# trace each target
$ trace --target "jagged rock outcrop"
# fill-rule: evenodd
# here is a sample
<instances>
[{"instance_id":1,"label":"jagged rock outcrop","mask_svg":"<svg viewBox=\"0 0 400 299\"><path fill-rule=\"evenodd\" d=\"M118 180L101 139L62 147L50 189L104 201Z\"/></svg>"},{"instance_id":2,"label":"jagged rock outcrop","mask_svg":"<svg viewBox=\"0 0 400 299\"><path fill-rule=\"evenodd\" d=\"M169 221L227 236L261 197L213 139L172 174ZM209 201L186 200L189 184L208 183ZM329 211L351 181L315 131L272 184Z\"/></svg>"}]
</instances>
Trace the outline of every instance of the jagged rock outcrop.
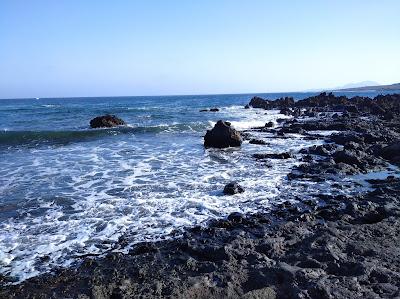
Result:
<instances>
[{"instance_id":1,"label":"jagged rock outcrop","mask_svg":"<svg viewBox=\"0 0 400 299\"><path fill-rule=\"evenodd\" d=\"M90 124L91 128L113 127L114 127L127 124L122 120L114 115L102 115L104 116L100 116L96 117L90 121Z\"/></svg>"},{"instance_id":2,"label":"jagged rock outcrop","mask_svg":"<svg viewBox=\"0 0 400 299\"><path fill-rule=\"evenodd\" d=\"M307 111L304 113L308 116L316 116L316 112L335 111L339 111L344 112L344 115L348 117L362 113L368 113L382 117L387 120L390 120L396 117L396 115L400 114L400 94L379 95L372 99L367 97L356 96L352 98L348 98L345 96L336 96L331 92L329 93L323 92L318 95L306 98L295 102L293 98L289 97L281 98L274 100L267 100L257 96L253 97L248 105L254 108L271 109L280 109L282 114L291 115L296 117L301 116L302 112L298 109L306 109L312 107L313 111Z\"/></svg>"},{"instance_id":3,"label":"jagged rock outcrop","mask_svg":"<svg viewBox=\"0 0 400 299\"><path fill-rule=\"evenodd\" d=\"M209 147L219 148L234 147L239 147L242 143L242 139L240 133L232 127L230 123L225 121L219 120L215 125L212 130L208 130L204 138L204 146L208 148Z\"/></svg>"}]
</instances>

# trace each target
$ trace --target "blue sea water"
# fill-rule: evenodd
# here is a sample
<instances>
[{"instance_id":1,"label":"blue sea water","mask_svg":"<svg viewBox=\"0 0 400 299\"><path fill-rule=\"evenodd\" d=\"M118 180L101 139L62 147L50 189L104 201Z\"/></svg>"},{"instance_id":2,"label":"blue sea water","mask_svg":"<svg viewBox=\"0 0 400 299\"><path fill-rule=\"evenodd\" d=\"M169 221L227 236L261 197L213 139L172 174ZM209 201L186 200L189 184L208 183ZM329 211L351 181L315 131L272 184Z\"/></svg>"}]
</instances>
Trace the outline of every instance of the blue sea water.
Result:
<instances>
[{"instance_id":1,"label":"blue sea water","mask_svg":"<svg viewBox=\"0 0 400 299\"><path fill-rule=\"evenodd\" d=\"M283 117L279 112L242 108L252 98L253 94L227 95L137 97L25 99L0 100L0 273L20 281L60 266L65 267L77 262L76 257L87 254L101 254L110 250L126 251L136 242L165 239L171 232L195 225L204 224L208 219L223 217L234 211L253 212L263 209L280 200L280 195L291 187L290 193L303 195L314 192L323 185L289 186L285 181L286 174L298 163L295 159L287 161L273 161L271 165L254 161L251 154L263 152L297 151L303 147L322 142L306 140L294 135L291 139L269 139L270 145L262 147L245 142L240 149L203 149L203 135L218 119L229 120L238 130L259 126ZM89 122L94 116L113 113L125 120L129 126L107 129L89 129ZM233 180L240 182L246 189L245 193L229 197L222 195L223 185ZM258 95L270 99L286 96L302 99L316 93L282 93ZM220 107L220 112L198 112L201 108ZM376 93L346 93L374 97ZM125 247L121 247L121 238L127 241Z\"/></svg>"}]
</instances>

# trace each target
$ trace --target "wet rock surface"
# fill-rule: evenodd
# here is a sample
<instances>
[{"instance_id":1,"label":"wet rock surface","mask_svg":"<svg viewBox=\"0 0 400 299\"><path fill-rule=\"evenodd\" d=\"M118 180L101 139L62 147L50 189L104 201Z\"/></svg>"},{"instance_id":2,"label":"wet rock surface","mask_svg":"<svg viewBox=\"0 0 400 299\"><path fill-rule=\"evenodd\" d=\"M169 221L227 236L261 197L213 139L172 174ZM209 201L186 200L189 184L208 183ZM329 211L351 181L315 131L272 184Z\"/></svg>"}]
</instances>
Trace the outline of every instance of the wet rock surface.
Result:
<instances>
[{"instance_id":1,"label":"wet rock surface","mask_svg":"<svg viewBox=\"0 0 400 299\"><path fill-rule=\"evenodd\" d=\"M114 127L127 124L122 120L114 115L102 115L104 116L100 116L96 117L90 121L90 124L91 128L97 128L110 127Z\"/></svg>"},{"instance_id":2,"label":"wet rock surface","mask_svg":"<svg viewBox=\"0 0 400 299\"><path fill-rule=\"evenodd\" d=\"M245 191L243 187L236 182L229 182L224 188L223 193L226 195L233 195L239 193L243 193Z\"/></svg>"},{"instance_id":3,"label":"wet rock surface","mask_svg":"<svg viewBox=\"0 0 400 299\"><path fill-rule=\"evenodd\" d=\"M294 195L282 193L279 198L280 203L256 214L233 213L224 219L210 221L207 225L189 229L169 240L150 243L137 244L127 254L112 252L102 257L83 257L81 263L71 268L32 278L18 285L6 285L7 279L1 278L4 286L0 291L0 298L249 298L400 298L400 177L391 175L380 178L367 179L368 191L353 195L335 195L328 192L317 194L311 199L301 199L295 202L284 200ZM289 174L286 183L314 182L320 184L336 178L388 169L389 163L399 165L398 150L400 135L399 95L379 96L374 99L357 97L352 100L327 93L294 103L290 98L279 99L275 102L253 97L249 106L267 109L291 108L293 112L297 111L296 122L290 119L281 121L277 128L257 128L252 131L276 133L270 138L319 138L323 143L293 153L269 153L259 158L268 159L283 155L300 162ZM294 131L302 132L302 137L284 136ZM335 134L326 136L317 132L335 130ZM231 126L223 122L218 125L228 132ZM248 138L251 132L241 133ZM339 189L347 187L337 184Z\"/></svg>"},{"instance_id":4,"label":"wet rock surface","mask_svg":"<svg viewBox=\"0 0 400 299\"><path fill-rule=\"evenodd\" d=\"M223 148L230 147L237 147L241 145L242 141L241 134L233 128L229 122L225 122L221 120L219 120L211 131L209 129L204 137L204 146L207 147Z\"/></svg>"},{"instance_id":5,"label":"wet rock surface","mask_svg":"<svg viewBox=\"0 0 400 299\"><path fill-rule=\"evenodd\" d=\"M287 152L283 152L285 153L263 153L255 154L252 156L256 159L261 159L259 160L268 159L287 159L292 158L292 154Z\"/></svg>"}]
</instances>

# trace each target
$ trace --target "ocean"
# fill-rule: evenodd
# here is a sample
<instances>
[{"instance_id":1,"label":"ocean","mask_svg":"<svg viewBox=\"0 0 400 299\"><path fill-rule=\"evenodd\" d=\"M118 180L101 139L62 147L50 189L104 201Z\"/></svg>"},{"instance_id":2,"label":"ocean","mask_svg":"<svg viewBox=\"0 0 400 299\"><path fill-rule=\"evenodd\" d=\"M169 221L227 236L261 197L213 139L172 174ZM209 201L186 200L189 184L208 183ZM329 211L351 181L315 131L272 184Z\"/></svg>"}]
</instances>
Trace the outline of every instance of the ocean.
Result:
<instances>
[{"instance_id":1,"label":"ocean","mask_svg":"<svg viewBox=\"0 0 400 299\"><path fill-rule=\"evenodd\" d=\"M268 138L269 146L260 146L245 142L239 149L204 149L202 136L220 119L230 121L234 127L240 130L256 127L283 117L279 112L244 108L254 94L230 95L73 98L59 98L0 100L0 273L18 282L33 276L61 267L67 267L79 262L79 256L100 255L110 251L126 252L137 242L161 240L175 236L188 227L205 224L208 220L227 216L231 212L249 213L267 210L271 205L287 199L296 200L303 199L316 192L322 193L335 181L318 184L308 183L293 185L285 177L298 162L294 159L272 161L268 163L256 161L251 155L262 152L274 153L298 150L322 141L307 140L295 134L289 139ZM104 114L114 114L126 121L127 126L107 129L90 129L89 122L92 118ZM231 196L223 196L223 186L231 181L238 181L245 189L244 193ZM317 93L258 94L263 98L274 99L284 96L292 96L298 100ZM350 182L348 188L336 192L356 192L358 187ZM199 112L200 109L218 107L220 112ZM352 95L376 96L374 92L345 94ZM267 139L269 133L253 133Z\"/></svg>"}]
</instances>

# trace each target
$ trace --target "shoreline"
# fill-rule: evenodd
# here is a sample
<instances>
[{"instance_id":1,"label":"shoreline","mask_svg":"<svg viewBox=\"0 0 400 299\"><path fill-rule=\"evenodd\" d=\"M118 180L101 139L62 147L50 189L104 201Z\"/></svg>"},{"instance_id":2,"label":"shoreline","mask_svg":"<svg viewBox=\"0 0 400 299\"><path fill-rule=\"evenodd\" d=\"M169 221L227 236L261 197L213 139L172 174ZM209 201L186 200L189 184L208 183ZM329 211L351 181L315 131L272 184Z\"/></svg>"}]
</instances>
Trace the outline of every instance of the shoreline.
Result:
<instances>
[{"instance_id":1,"label":"shoreline","mask_svg":"<svg viewBox=\"0 0 400 299\"><path fill-rule=\"evenodd\" d=\"M400 253L397 247L400 242L400 179L390 176L382 180L369 180L373 191L353 196L315 194L315 200L299 200L296 205L287 201L272 208L270 212L248 215L233 213L225 219L211 221L207 226L188 229L181 238L151 243L142 243L135 246L128 254L110 253L100 258L85 258L82 264L73 268L57 270L54 274L44 274L27 280L17 285L4 286L0 293L0 297L41 298L71 297L76 298L239 298L391 298L400 295ZM287 176L289 181L310 181L317 184L336 175L345 176L385 169L387 160L399 166L398 156L390 155L390 146L399 142L400 130L400 97L382 96L378 105L372 105L364 98L358 97L349 104L348 98L323 94L297 102L283 99L275 101L266 101L255 96L249 106L267 109L277 109L294 118L282 120L277 128L264 127L245 131L251 139L251 132L257 131L274 132L273 138L292 138L286 134L301 134L307 138L318 138L325 141L324 145L312 147L295 154L302 163ZM338 134L323 136L312 132L319 131L338 130Z\"/></svg>"}]
</instances>

